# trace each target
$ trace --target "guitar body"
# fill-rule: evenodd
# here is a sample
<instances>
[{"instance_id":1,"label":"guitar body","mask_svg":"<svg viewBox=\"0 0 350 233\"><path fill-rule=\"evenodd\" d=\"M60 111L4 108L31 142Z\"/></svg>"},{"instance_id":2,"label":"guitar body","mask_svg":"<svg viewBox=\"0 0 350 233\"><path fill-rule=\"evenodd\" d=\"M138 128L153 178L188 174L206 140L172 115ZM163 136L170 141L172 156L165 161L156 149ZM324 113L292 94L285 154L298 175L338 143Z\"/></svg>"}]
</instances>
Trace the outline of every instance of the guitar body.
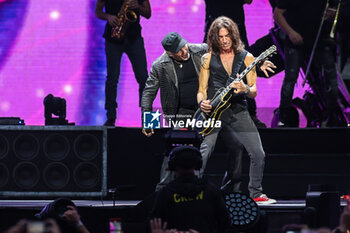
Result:
<instances>
[{"instance_id":1,"label":"guitar body","mask_svg":"<svg viewBox=\"0 0 350 233\"><path fill-rule=\"evenodd\" d=\"M206 121L210 120L211 121L215 121L220 120L220 118L223 112L228 109L231 105L230 100L232 96L232 94L227 94L222 97L218 103L213 102L212 106L213 106L214 110L213 110L208 114L204 113L199 107L197 111L196 111L193 117L196 121ZM214 124L209 124L209 126L204 126L200 128L196 127L195 128L198 132L200 134L204 136L208 135L215 129ZM212 99L212 100L216 100L219 95L220 95L224 88L220 88L216 93Z\"/></svg>"}]
</instances>

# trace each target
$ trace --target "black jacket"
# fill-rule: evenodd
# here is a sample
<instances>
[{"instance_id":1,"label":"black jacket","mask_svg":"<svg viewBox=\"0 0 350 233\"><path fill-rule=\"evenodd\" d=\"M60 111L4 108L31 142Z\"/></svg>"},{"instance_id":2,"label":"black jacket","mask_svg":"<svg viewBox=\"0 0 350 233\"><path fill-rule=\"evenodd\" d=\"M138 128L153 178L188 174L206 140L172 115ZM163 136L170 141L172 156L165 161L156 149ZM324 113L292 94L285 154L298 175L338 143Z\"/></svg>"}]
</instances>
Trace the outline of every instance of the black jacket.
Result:
<instances>
[{"instance_id":1,"label":"black jacket","mask_svg":"<svg viewBox=\"0 0 350 233\"><path fill-rule=\"evenodd\" d=\"M160 96L162 109L164 114L169 115L174 115L177 113L179 101L178 92L178 80L173 62L171 58L164 52L164 53L153 62L143 93L141 103L142 112L147 111L152 111L152 105L155 98L159 88L160 90ZM196 72L199 77L200 67L200 63L202 55L206 53L208 48L207 44L188 44L189 52L192 57L196 71Z\"/></svg>"},{"instance_id":2,"label":"black jacket","mask_svg":"<svg viewBox=\"0 0 350 233\"><path fill-rule=\"evenodd\" d=\"M220 233L227 232L230 226L230 220L228 212L225 205L223 197L220 191L212 185L204 180L193 175L179 178L176 179L159 191L151 214L151 218L158 217L167 222L168 224L168 229L176 229L180 231L185 231L191 229L197 230L201 233Z\"/></svg>"}]
</instances>

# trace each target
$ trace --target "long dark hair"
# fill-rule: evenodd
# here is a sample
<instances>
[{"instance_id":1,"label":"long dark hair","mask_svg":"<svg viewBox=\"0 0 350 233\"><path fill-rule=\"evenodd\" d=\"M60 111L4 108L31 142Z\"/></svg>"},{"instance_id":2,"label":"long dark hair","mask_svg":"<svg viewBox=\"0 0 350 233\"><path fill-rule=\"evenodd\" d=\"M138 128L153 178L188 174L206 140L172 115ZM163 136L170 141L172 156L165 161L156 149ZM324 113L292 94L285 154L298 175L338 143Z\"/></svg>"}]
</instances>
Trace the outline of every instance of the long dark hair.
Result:
<instances>
[{"instance_id":1,"label":"long dark hair","mask_svg":"<svg viewBox=\"0 0 350 233\"><path fill-rule=\"evenodd\" d=\"M214 54L218 55L220 53L219 32L220 29L225 28L228 30L230 38L231 38L232 42L232 49L233 49L235 53L241 53L244 49L244 45L240 38L240 35L237 24L232 20L230 18L223 16L221 16L214 20L209 29L208 35L207 38L207 42L209 47L209 51L210 51Z\"/></svg>"}]
</instances>

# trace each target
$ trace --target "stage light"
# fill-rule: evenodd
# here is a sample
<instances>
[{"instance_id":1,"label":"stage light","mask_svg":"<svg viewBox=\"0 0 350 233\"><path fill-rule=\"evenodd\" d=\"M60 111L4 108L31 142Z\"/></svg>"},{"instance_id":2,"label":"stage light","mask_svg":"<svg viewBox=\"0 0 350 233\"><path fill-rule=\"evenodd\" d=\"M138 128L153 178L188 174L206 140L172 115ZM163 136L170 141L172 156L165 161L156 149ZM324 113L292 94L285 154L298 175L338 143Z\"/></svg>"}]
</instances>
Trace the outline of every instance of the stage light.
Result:
<instances>
[{"instance_id":1,"label":"stage light","mask_svg":"<svg viewBox=\"0 0 350 233\"><path fill-rule=\"evenodd\" d=\"M44 97L44 90L41 88L40 88L36 90L36 95L39 99L40 98Z\"/></svg>"},{"instance_id":2,"label":"stage light","mask_svg":"<svg viewBox=\"0 0 350 233\"><path fill-rule=\"evenodd\" d=\"M0 104L0 110L4 112L7 112L10 108L10 103L6 101L2 102Z\"/></svg>"},{"instance_id":3,"label":"stage light","mask_svg":"<svg viewBox=\"0 0 350 233\"><path fill-rule=\"evenodd\" d=\"M0 117L0 125L25 125L24 120L19 118L20 117Z\"/></svg>"},{"instance_id":4,"label":"stage light","mask_svg":"<svg viewBox=\"0 0 350 233\"><path fill-rule=\"evenodd\" d=\"M256 202L248 196L244 194L238 193L229 193L225 195L225 203L230 215L231 221L231 228L238 230L244 230L248 229L252 227L259 221L260 215L260 210Z\"/></svg>"},{"instance_id":5,"label":"stage light","mask_svg":"<svg viewBox=\"0 0 350 233\"><path fill-rule=\"evenodd\" d=\"M60 17L60 13L57 11L52 11L50 14L51 19L54 19L55 20L59 18Z\"/></svg>"},{"instance_id":6,"label":"stage light","mask_svg":"<svg viewBox=\"0 0 350 233\"><path fill-rule=\"evenodd\" d=\"M171 6L169 7L168 7L167 11L168 9L168 14L175 14L175 8Z\"/></svg>"},{"instance_id":7,"label":"stage light","mask_svg":"<svg viewBox=\"0 0 350 233\"><path fill-rule=\"evenodd\" d=\"M67 94L71 94L73 90L72 86L70 85L65 85L64 88L64 92Z\"/></svg>"},{"instance_id":8,"label":"stage light","mask_svg":"<svg viewBox=\"0 0 350 233\"><path fill-rule=\"evenodd\" d=\"M197 5L194 5L191 7L191 11L194 13L198 12L199 8Z\"/></svg>"},{"instance_id":9,"label":"stage light","mask_svg":"<svg viewBox=\"0 0 350 233\"><path fill-rule=\"evenodd\" d=\"M44 98L45 115L44 113L45 119L45 125L74 125L74 123L68 123L68 120L64 119L66 118L66 100L62 98L58 97L54 97L51 93ZM56 118L52 117L52 114L58 116L58 118Z\"/></svg>"}]
</instances>

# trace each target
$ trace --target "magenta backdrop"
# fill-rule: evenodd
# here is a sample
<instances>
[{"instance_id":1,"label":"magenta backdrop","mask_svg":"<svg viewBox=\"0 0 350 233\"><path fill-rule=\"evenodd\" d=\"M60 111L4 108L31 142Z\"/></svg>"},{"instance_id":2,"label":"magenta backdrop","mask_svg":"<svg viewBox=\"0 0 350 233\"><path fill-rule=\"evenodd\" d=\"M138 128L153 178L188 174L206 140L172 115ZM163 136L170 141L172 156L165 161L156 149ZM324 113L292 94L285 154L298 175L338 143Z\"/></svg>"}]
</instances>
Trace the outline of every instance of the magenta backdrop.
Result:
<instances>
[{"instance_id":1,"label":"magenta backdrop","mask_svg":"<svg viewBox=\"0 0 350 233\"><path fill-rule=\"evenodd\" d=\"M104 102L104 82L106 73L102 34L104 26L103 22L94 17L93 13L95 1L79 0L72 1L64 0L29 0L25 1L17 0L8 1L0 0L0 13L8 12L5 18L1 18L0 31L5 32L0 40L0 53L6 54L0 59L0 116L18 116L24 119L27 125L40 125L44 123L42 98L50 93L67 99L67 118L79 125L102 125L105 119ZM150 0L152 9L152 16L150 20L141 19L149 70L152 63L163 52L160 42L164 35L171 31L176 31L182 35L189 41L195 43L202 43L205 12L205 4L203 0ZM138 88L127 56L123 56L121 75L118 88L118 101L119 105L117 125L137 127L141 126L140 117L140 110L138 106ZM268 0L254 0L252 4L245 6L246 22L249 43L253 43L257 39L268 33L273 24L271 9ZM281 83L284 74L282 73L270 79L259 79L257 103L260 118L269 125L272 117L272 109L279 105ZM304 90L298 85L295 92L295 96L301 96ZM21 25L9 25L15 19L19 20ZM158 97L154 104L154 108L160 108Z\"/></svg>"}]
</instances>

